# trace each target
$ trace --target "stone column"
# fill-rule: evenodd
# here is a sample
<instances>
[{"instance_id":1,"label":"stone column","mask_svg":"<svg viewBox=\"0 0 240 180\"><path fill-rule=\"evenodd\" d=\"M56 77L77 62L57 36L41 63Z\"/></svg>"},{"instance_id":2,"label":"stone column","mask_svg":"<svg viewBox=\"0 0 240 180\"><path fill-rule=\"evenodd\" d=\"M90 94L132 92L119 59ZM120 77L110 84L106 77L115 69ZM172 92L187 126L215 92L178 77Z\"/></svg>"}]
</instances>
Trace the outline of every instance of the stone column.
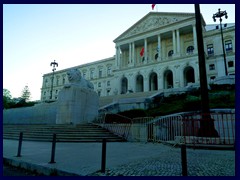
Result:
<instances>
[{"instance_id":1,"label":"stone column","mask_svg":"<svg viewBox=\"0 0 240 180\"><path fill-rule=\"evenodd\" d=\"M149 90L149 78L145 73L143 76L144 80L143 78L144 88L144 92L148 92Z\"/></svg>"},{"instance_id":2,"label":"stone column","mask_svg":"<svg viewBox=\"0 0 240 180\"><path fill-rule=\"evenodd\" d=\"M161 52L161 37L162 36L158 35L158 48L157 46L158 50L158 61L161 61L162 60L161 55L162 55Z\"/></svg>"},{"instance_id":3,"label":"stone column","mask_svg":"<svg viewBox=\"0 0 240 180\"><path fill-rule=\"evenodd\" d=\"M129 57L128 64L131 64L132 62L132 52L131 43L129 43Z\"/></svg>"},{"instance_id":4,"label":"stone column","mask_svg":"<svg viewBox=\"0 0 240 180\"><path fill-rule=\"evenodd\" d=\"M183 74L182 70L181 72L180 70L180 66L181 65L177 64L173 67L175 68L173 74L174 72L174 75L175 79L174 77L175 81L172 83L174 83L174 87L177 88L179 88L181 85L180 78L181 74Z\"/></svg>"},{"instance_id":5,"label":"stone column","mask_svg":"<svg viewBox=\"0 0 240 180\"><path fill-rule=\"evenodd\" d=\"M123 53L122 63L122 67L126 66L126 61L127 57L126 54L126 50L125 50L121 53Z\"/></svg>"},{"instance_id":6,"label":"stone column","mask_svg":"<svg viewBox=\"0 0 240 180\"><path fill-rule=\"evenodd\" d=\"M114 77L113 88L113 95L119 95L121 91L121 80L118 75Z\"/></svg>"},{"instance_id":7,"label":"stone column","mask_svg":"<svg viewBox=\"0 0 240 180\"><path fill-rule=\"evenodd\" d=\"M177 29L176 33L177 31L177 54L180 55L180 40L179 29Z\"/></svg>"},{"instance_id":8,"label":"stone column","mask_svg":"<svg viewBox=\"0 0 240 180\"><path fill-rule=\"evenodd\" d=\"M115 60L115 64L117 69L119 69L120 63L120 59L119 46L115 46L116 51Z\"/></svg>"},{"instance_id":9,"label":"stone column","mask_svg":"<svg viewBox=\"0 0 240 180\"><path fill-rule=\"evenodd\" d=\"M133 41L132 46L132 63L134 67L135 65L135 60L136 62L135 53L135 43Z\"/></svg>"},{"instance_id":10,"label":"stone column","mask_svg":"<svg viewBox=\"0 0 240 180\"><path fill-rule=\"evenodd\" d=\"M163 74L162 70L159 70L158 77L158 90L164 89L163 88Z\"/></svg>"},{"instance_id":11,"label":"stone column","mask_svg":"<svg viewBox=\"0 0 240 180\"><path fill-rule=\"evenodd\" d=\"M198 50L197 44L197 40L196 27L197 26L193 25L193 35L194 49L194 53L197 53L198 52L197 48Z\"/></svg>"},{"instance_id":12,"label":"stone column","mask_svg":"<svg viewBox=\"0 0 240 180\"><path fill-rule=\"evenodd\" d=\"M133 73L130 73L128 76L129 83L128 84L128 90L131 90L135 92L134 84L135 84L133 76Z\"/></svg>"},{"instance_id":13,"label":"stone column","mask_svg":"<svg viewBox=\"0 0 240 180\"><path fill-rule=\"evenodd\" d=\"M175 56L176 52L176 43L175 30L174 31L173 29L172 34L173 48L173 53Z\"/></svg>"},{"instance_id":14,"label":"stone column","mask_svg":"<svg viewBox=\"0 0 240 180\"><path fill-rule=\"evenodd\" d=\"M180 68L179 79L179 83L180 87L184 87L184 71L183 73L184 69L183 67Z\"/></svg>"},{"instance_id":15,"label":"stone column","mask_svg":"<svg viewBox=\"0 0 240 180\"><path fill-rule=\"evenodd\" d=\"M144 64L148 63L147 62L147 56L148 58L147 49L147 38L145 38L144 41Z\"/></svg>"}]
</instances>

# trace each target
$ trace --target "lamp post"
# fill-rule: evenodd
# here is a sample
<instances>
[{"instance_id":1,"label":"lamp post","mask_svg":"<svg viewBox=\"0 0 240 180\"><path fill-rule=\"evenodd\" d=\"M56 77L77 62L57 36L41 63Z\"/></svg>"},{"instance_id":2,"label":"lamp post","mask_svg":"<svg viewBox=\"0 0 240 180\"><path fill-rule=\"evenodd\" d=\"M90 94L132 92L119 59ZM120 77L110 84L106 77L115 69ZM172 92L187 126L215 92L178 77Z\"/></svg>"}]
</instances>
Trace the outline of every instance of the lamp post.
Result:
<instances>
[{"instance_id":1,"label":"lamp post","mask_svg":"<svg viewBox=\"0 0 240 180\"><path fill-rule=\"evenodd\" d=\"M195 14L196 24L197 40L198 46L197 44L198 52L199 66L200 82L201 98L202 114L202 118L200 122L200 127L198 131L198 136L203 137L217 137L219 136L214 126L214 121L211 117L210 112L209 102L208 91L208 87L206 71L206 66L204 52L204 48L202 30L202 21L199 4L195 4Z\"/></svg>"},{"instance_id":2,"label":"lamp post","mask_svg":"<svg viewBox=\"0 0 240 180\"><path fill-rule=\"evenodd\" d=\"M226 11L220 11L220 8L219 8L217 13L213 14L213 17L212 17L214 21L215 22L216 22L216 18L219 18L220 24L221 36L222 42L223 54L224 58L225 70L225 74L227 77L228 73L227 70L226 55L225 53L224 42L222 28L222 18L224 15L226 19L228 18L227 13Z\"/></svg>"},{"instance_id":3,"label":"lamp post","mask_svg":"<svg viewBox=\"0 0 240 180\"><path fill-rule=\"evenodd\" d=\"M52 72L53 70L52 77L51 87L50 94L50 101L52 98L53 84L54 74L55 69L56 70L55 66L58 67L58 63L56 61L55 63L55 59L54 62L51 62L50 66L53 66Z\"/></svg>"}]
</instances>

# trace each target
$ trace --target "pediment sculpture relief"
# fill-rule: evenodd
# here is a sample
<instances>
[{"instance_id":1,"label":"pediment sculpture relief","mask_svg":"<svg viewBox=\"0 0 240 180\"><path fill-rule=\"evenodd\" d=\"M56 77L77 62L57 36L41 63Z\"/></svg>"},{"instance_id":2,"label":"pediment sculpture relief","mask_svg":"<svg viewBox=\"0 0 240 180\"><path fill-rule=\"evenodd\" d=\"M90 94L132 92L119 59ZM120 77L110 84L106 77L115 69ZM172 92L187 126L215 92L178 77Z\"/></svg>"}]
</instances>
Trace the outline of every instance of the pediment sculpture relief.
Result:
<instances>
[{"instance_id":1,"label":"pediment sculpture relief","mask_svg":"<svg viewBox=\"0 0 240 180\"><path fill-rule=\"evenodd\" d=\"M139 23L135 25L135 27L129 29L129 31L124 34L123 35L120 39L129 37L130 36L134 35L151 30L161 27L163 27L172 23L174 23L182 20L187 18L189 17L185 17L165 16L148 16L144 21Z\"/></svg>"}]
</instances>

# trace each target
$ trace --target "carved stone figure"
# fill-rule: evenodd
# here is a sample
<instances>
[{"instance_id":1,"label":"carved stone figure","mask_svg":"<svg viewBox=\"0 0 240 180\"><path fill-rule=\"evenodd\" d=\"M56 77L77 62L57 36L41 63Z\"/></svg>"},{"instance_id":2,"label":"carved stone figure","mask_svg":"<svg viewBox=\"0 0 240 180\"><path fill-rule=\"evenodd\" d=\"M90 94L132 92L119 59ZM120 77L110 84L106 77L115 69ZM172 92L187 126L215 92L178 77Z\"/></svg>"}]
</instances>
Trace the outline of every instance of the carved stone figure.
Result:
<instances>
[{"instance_id":1,"label":"carved stone figure","mask_svg":"<svg viewBox=\"0 0 240 180\"><path fill-rule=\"evenodd\" d=\"M70 83L63 86L66 88L68 88L72 86L76 86L81 88L92 89L93 91L94 87L93 84L89 81L83 78L80 71L77 69L70 69L67 73L68 78L69 82Z\"/></svg>"},{"instance_id":2,"label":"carved stone figure","mask_svg":"<svg viewBox=\"0 0 240 180\"><path fill-rule=\"evenodd\" d=\"M99 105L98 94L92 89L94 89L93 84L82 77L81 72L77 69L70 69L67 73L68 81L69 79L69 84L66 84L63 89L59 92L58 97L58 105L56 119L56 124L78 124L89 123L96 119L97 118Z\"/></svg>"}]
</instances>

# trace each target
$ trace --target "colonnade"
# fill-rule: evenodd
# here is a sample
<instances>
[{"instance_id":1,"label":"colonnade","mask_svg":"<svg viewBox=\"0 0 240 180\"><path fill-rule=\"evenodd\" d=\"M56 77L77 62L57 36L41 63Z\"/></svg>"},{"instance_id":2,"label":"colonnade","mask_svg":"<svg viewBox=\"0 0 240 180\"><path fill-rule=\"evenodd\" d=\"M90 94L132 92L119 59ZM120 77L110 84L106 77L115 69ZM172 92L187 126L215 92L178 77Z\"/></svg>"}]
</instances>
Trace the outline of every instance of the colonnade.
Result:
<instances>
[{"instance_id":1,"label":"colonnade","mask_svg":"<svg viewBox=\"0 0 240 180\"><path fill-rule=\"evenodd\" d=\"M121 67L130 66L135 66L139 61L140 52L144 47L144 54L142 58L144 57L144 62L143 60L142 64L147 64L150 59L151 55L149 55L150 50L152 52L155 47L150 46L154 43L158 45L156 50L158 54L158 58L155 60L160 61L161 61L166 58L167 54L167 48L162 45L163 41L167 39L166 38L162 38L163 34L159 33L161 34L157 34L150 36L146 37L142 37L142 39L138 39L130 40L132 39L124 40L126 41L120 43L116 43L116 53L115 57L116 63L116 67L121 70ZM180 56L182 51L181 38L180 29L176 29L171 31L172 45L173 55L176 56ZM193 39L194 52L198 51L197 50L197 42L196 29L195 25L192 25ZM149 38L153 39L155 38L157 40L149 42L148 39L151 39ZM165 34L170 32L164 32L164 34ZM124 49L121 47L125 46L125 48ZM166 46L166 42L164 45Z\"/></svg>"}]
</instances>

